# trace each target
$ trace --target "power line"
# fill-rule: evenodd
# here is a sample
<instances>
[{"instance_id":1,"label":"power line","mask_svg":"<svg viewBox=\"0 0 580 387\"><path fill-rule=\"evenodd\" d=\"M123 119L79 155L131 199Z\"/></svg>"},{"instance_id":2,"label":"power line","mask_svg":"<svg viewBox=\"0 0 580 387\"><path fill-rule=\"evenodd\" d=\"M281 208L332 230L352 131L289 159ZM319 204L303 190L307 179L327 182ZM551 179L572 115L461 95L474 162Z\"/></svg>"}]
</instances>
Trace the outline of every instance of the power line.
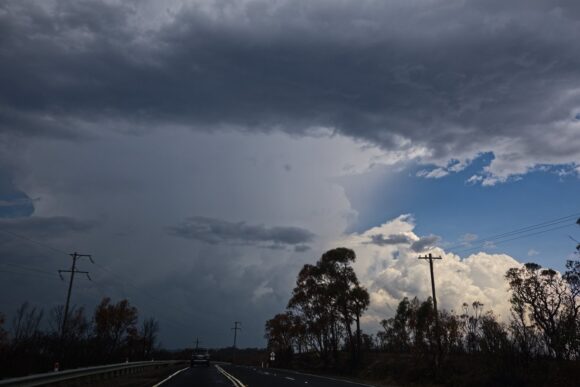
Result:
<instances>
[{"instance_id":1,"label":"power line","mask_svg":"<svg viewBox=\"0 0 580 387\"><path fill-rule=\"evenodd\" d=\"M94 282L93 280L94 285L93 289L95 289L101 299L111 296L111 293L115 293L119 298L130 298L127 293L126 288L120 291L119 287L115 286L109 286L104 289L103 284L98 277ZM177 321L169 319L164 315L163 311L157 311L155 317L158 320L178 328L184 328L191 329L191 327ZM156 309L144 300L140 300L139 304L149 308L147 309ZM135 288L135 294L143 294L140 290ZM124 285L123 281L114 281L118 284ZM94 266L99 266L96 262Z\"/></svg>"},{"instance_id":2,"label":"power line","mask_svg":"<svg viewBox=\"0 0 580 387\"><path fill-rule=\"evenodd\" d=\"M524 227L520 229L512 231L486 238L487 239L500 239L505 237L535 230L536 229L547 227L557 224L568 222L575 219L578 214L574 214L559 218L553 220L540 223L535 225Z\"/></svg>"},{"instance_id":3,"label":"power line","mask_svg":"<svg viewBox=\"0 0 580 387\"><path fill-rule=\"evenodd\" d=\"M511 236L529 232L532 231L572 221L577 217L580 213L574 213L569 215L554 219L546 221L532 225L501 233L488 236L487 237L477 238L478 240L483 241L483 243L505 238ZM444 248L447 250L452 250L458 248L465 248L467 244L463 243L461 244L457 244L450 247Z\"/></svg>"},{"instance_id":4,"label":"power line","mask_svg":"<svg viewBox=\"0 0 580 387\"><path fill-rule=\"evenodd\" d=\"M541 234L573 226L573 224L567 224L562 226L554 227L549 229L536 232L527 234L504 240L496 241L486 240L482 243L476 245L472 247L453 252L457 254L471 251L479 249L483 247L486 247L486 243L490 242L494 245L500 244L508 242Z\"/></svg>"},{"instance_id":5,"label":"power line","mask_svg":"<svg viewBox=\"0 0 580 387\"><path fill-rule=\"evenodd\" d=\"M167 301L157 297L154 295L138 287L133 283L126 277L122 277L111 271L105 267L93 262L97 267L111 275L117 278L117 282L118 282L124 285L128 284L141 294L142 293L146 294L149 297L155 299L160 302L166 303ZM25 241L30 242L49 249L53 251L61 253L66 255L70 255L65 251L60 249L43 242L38 241L28 237L21 234L15 233L11 231L0 228L0 231L17 238ZM198 318L199 316L193 314L189 311L181 309L178 311L188 313L194 318Z\"/></svg>"},{"instance_id":6,"label":"power line","mask_svg":"<svg viewBox=\"0 0 580 387\"><path fill-rule=\"evenodd\" d=\"M116 281L124 285L128 285L134 289L141 294L143 294L150 298L155 300L164 304L164 307L167 307L167 300L161 299L163 298L158 297L145 289L134 284L131 280L126 277L121 276L115 273L103 266L95 264L98 268L110 274L111 276L116 277ZM181 313L185 313L189 315L194 318L199 318L199 314L194 314L190 311L176 307L172 308Z\"/></svg>"},{"instance_id":7,"label":"power line","mask_svg":"<svg viewBox=\"0 0 580 387\"><path fill-rule=\"evenodd\" d=\"M24 240L38 245L49 249L56 252L67 255L69 254L63 250L57 248L46 243L35 240L19 234L15 233L11 231L0 228L0 232L10 235L16 238Z\"/></svg>"},{"instance_id":8,"label":"power line","mask_svg":"<svg viewBox=\"0 0 580 387\"><path fill-rule=\"evenodd\" d=\"M58 276L53 272L48 271L37 268L19 264L8 262L0 262L0 265L12 267L33 272L45 274L56 277Z\"/></svg>"},{"instance_id":9,"label":"power line","mask_svg":"<svg viewBox=\"0 0 580 387\"><path fill-rule=\"evenodd\" d=\"M52 279L57 280L59 278L53 272L52 275L42 273L30 272L21 272L2 269L0 269L0 273L12 274L30 276L35 276L39 278L50 279Z\"/></svg>"},{"instance_id":10,"label":"power line","mask_svg":"<svg viewBox=\"0 0 580 387\"><path fill-rule=\"evenodd\" d=\"M163 306L167 307L167 301L153 295L136 286L126 277L124 278L111 271L105 267L93 262L95 266L111 275L116 282L122 285L128 285L134 289L137 294L146 294L149 298L154 299L163 304ZM27 242L33 243L37 245L65 255L70 255L67 252L51 245L43 242L38 241L20 234L0 228L0 231L11 236ZM163 317L162 311L160 320L176 327L191 329L191 327L177 321ZM41 278L47 278L49 275L58 278L57 274L39 269L35 269L39 274L39 277L41 272L47 276ZM34 273L22 273L13 271L1 270L0 271L1 272L9 274L32 275ZM195 318L200 317L193 314L189 311L178 308L173 308L181 313L188 313ZM11 266L21 266L24 270L24 265L9 264ZM98 290L99 294L104 297L103 291ZM34 269L28 266L28 270L32 271ZM142 304L148 304L142 300ZM126 294L120 297L126 297ZM0 263L1 264L6 264L8 263ZM150 309L156 309L155 307Z\"/></svg>"}]
</instances>

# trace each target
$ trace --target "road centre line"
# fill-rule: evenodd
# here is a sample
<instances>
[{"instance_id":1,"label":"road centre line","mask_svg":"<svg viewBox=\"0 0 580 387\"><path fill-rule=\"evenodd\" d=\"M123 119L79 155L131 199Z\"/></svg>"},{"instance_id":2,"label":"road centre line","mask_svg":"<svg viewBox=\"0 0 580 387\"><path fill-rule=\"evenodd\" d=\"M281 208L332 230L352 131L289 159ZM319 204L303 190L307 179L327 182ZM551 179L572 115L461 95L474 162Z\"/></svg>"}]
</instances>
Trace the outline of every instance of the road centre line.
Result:
<instances>
[{"instance_id":1,"label":"road centre line","mask_svg":"<svg viewBox=\"0 0 580 387\"><path fill-rule=\"evenodd\" d=\"M190 367L186 367L172 374L168 377L160 382L154 385L153 387L157 387L161 385L169 380L180 373L188 369Z\"/></svg>"},{"instance_id":2,"label":"road centre line","mask_svg":"<svg viewBox=\"0 0 580 387\"><path fill-rule=\"evenodd\" d=\"M219 365L215 365L216 369L232 382L235 387L246 387L242 382L232 375L227 372L221 367Z\"/></svg>"},{"instance_id":3,"label":"road centre line","mask_svg":"<svg viewBox=\"0 0 580 387\"><path fill-rule=\"evenodd\" d=\"M283 372L292 373L298 375L307 376L317 378L327 379L328 380L341 382L360 386L369 387L377 387L369 384L360 383L348 380L329 377L328 376L324 376L306 373L290 370L281 369L275 368L275 370Z\"/></svg>"}]
</instances>

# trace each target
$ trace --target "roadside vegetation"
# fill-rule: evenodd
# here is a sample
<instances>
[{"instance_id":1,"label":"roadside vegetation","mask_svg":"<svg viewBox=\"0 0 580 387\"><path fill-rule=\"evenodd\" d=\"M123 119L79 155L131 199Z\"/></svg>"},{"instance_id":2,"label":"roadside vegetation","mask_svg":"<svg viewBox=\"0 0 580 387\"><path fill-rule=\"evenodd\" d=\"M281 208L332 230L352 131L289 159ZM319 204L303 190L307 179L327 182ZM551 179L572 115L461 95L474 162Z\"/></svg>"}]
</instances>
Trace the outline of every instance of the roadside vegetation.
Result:
<instances>
[{"instance_id":1,"label":"roadside vegetation","mask_svg":"<svg viewBox=\"0 0 580 387\"><path fill-rule=\"evenodd\" d=\"M359 322L369 303L368 294L359 284L351 267L356 255L351 249L339 248L325 253L315 265L305 265L298 275L297 282L287 309L266 322L265 333L269 349L278 354L271 366L294 368L315 372L330 373L401 385L512 386L576 385L580 373L580 261L567 261L565 274L531 263L508 270L505 277L510 290L508 295L511 305L511 315L508 321L500 321L491 308L475 300L465 303L459 312L438 310L439 327L437 327L432 299L405 298L401 300L393 317L382 320L380 330L374 334L361 331Z\"/></svg>"},{"instance_id":2,"label":"roadside vegetation","mask_svg":"<svg viewBox=\"0 0 580 387\"><path fill-rule=\"evenodd\" d=\"M28 303L22 304L16 311L9 327L4 315L0 315L0 376L4 378L51 371L58 360L60 368L73 368L130 361L149 360L164 354L158 350L157 336L159 332L159 323L154 318L146 318L139 323L138 310L126 300L121 300L115 303L109 298L103 298L90 316L83 307L73 308L69 313L65 334L61 339L61 330L64 306L58 306L46 312Z\"/></svg>"}]
</instances>

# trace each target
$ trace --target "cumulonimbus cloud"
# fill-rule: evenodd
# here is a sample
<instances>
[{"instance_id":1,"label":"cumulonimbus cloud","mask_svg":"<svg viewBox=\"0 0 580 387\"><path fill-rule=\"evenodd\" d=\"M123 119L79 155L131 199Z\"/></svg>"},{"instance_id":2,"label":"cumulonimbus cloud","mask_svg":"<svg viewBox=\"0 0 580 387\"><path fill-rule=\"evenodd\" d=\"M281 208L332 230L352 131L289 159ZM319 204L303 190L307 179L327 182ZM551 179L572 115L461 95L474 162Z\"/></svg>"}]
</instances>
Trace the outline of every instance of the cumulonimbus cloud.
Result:
<instances>
[{"instance_id":1,"label":"cumulonimbus cloud","mask_svg":"<svg viewBox=\"0 0 580 387\"><path fill-rule=\"evenodd\" d=\"M415 221L408 215L403 215L360 233L348 235L333 243L337 246L351 247L356 253L355 270L361 282L369 290L371 303L365 318L367 331L375 331L379 328L378 321L393 315L398 303L405 297L411 298L416 297L423 300L431 295L431 288L429 266L424 260L418 259L419 255L413 244L424 239L414 233ZM435 261L434 267L438 301L441 308L461 312L462 304L478 301L484 304L485 310L493 310L504 322L510 315L510 308L508 287L504 277L507 270L512 267L518 267L522 264L512 257L504 254L490 254L481 252L462 258L455 254L446 252L443 248L431 246L430 252L436 256L441 256L441 260ZM408 243L380 244L367 242L377 235L405 235L408 239ZM428 241L434 241L435 236L428 236Z\"/></svg>"},{"instance_id":2,"label":"cumulonimbus cloud","mask_svg":"<svg viewBox=\"0 0 580 387\"><path fill-rule=\"evenodd\" d=\"M492 162L469 180L489 186L545 165L564 165L574 174L580 157L580 54L573 49L580 32L580 5L562 1L458 2L436 1L388 2L371 0L351 2L289 0L273 2L263 0L190 2L181 0L160 10L153 2L134 3L98 1L31 3L15 0L1 3L0 78L0 131L14 135L74 137L100 130L142 131L161 126L186 126L200 131L228 127L263 132L278 130L304 136L321 127L380 147L386 152L399 152L409 159L436 166L419 173L425 177L439 178L462 169L486 151L494 155Z\"/></svg>"}]
</instances>

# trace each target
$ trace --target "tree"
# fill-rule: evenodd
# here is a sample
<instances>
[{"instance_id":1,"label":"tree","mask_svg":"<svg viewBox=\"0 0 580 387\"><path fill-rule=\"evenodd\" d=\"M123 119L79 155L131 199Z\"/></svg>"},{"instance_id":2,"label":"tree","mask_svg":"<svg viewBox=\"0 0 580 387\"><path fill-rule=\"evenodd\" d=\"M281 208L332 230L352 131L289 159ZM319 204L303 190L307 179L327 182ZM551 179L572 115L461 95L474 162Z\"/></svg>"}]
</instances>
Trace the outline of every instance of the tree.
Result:
<instances>
[{"instance_id":1,"label":"tree","mask_svg":"<svg viewBox=\"0 0 580 387\"><path fill-rule=\"evenodd\" d=\"M512 294L510 300L513 312L518 318L522 327L526 329L526 321L530 321L534 330L540 331L546 352L557 359L570 358L576 337L578 323L577 319L579 306L574 287L573 273L562 276L552 269L542 269L540 265L533 263L527 263L522 267L509 269L506 275Z\"/></svg>"},{"instance_id":2,"label":"tree","mask_svg":"<svg viewBox=\"0 0 580 387\"><path fill-rule=\"evenodd\" d=\"M465 347L468 352L476 352L480 349L478 348L479 340L479 334L480 322L483 311L483 304L477 300L472 303L472 314L469 313L469 306L467 303L463 303L463 313L461 317L463 321L463 327L465 330Z\"/></svg>"},{"instance_id":3,"label":"tree","mask_svg":"<svg viewBox=\"0 0 580 387\"><path fill-rule=\"evenodd\" d=\"M303 320L307 345L316 351L325 363L327 358L329 352L331 331L330 326L335 318L332 308L324 289L322 273L319 267L312 265L306 264L298 274L297 283L287 307Z\"/></svg>"},{"instance_id":4,"label":"tree","mask_svg":"<svg viewBox=\"0 0 580 387\"><path fill-rule=\"evenodd\" d=\"M155 348L157 339L157 335L159 331L159 325L158 321L153 318L149 318L143 321L141 329L139 336L140 336L143 344L143 353L142 355L144 359L149 359L152 353Z\"/></svg>"},{"instance_id":5,"label":"tree","mask_svg":"<svg viewBox=\"0 0 580 387\"><path fill-rule=\"evenodd\" d=\"M294 338L294 315L290 312L283 313L277 314L274 317L266 322L266 330L265 337L268 341L268 347L280 351L291 351L293 346Z\"/></svg>"},{"instance_id":6,"label":"tree","mask_svg":"<svg viewBox=\"0 0 580 387\"><path fill-rule=\"evenodd\" d=\"M31 340L36 338L40 332L39 327L43 317L43 311L31 306L28 302L24 302L17 310L12 322L13 340L12 338L13 345L17 346L23 343L26 343Z\"/></svg>"},{"instance_id":7,"label":"tree","mask_svg":"<svg viewBox=\"0 0 580 387\"><path fill-rule=\"evenodd\" d=\"M410 343L410 334L408 325L411 312L410 307L410 303L407 297L400 301L395 315L392 319L384 320L381 323L385 331L384 337L387 342L387 346L392 350L396 352L404 352L408 351Z\"/></svg>"},{"instance_id":8,"label":"tree","mask_svg":"<svg viewBox=\"0 0 580 387\"><path fill-rule=\"evenodd\" d=\"M361 340L360 319L369 304L369 296L367 291L361 286L351 265L357 257L352 249L338 248L325 252L315 266L306 263L298 275L296 286L287 307L305 322L307 334L310 338L310 342L326 363L328 356L332 352L335 363L338 359L338 353L341 343L346 345L351 353L351 358L354 364L361 346ZM353 331L352 324L356 324L356 340Z\"/></svg>"},{"instance_id":9,"label":"tree","mask_svg":"<svg viewBox=\"0 0 580 387\"><path fill-rule=\"evenodd\" d=\"M69 311L69 315L67 319L66 330L64 339L68 341L77 342L87 339L90 333L90 323L86 316L84 307L77 308L75 305ZM56 336L60 335L60 331L62 326L64 311L64 305L58 305L51 309L49 313L49 324L53 332Z\"/></svg>"},{"instance_id":10,"label":"tree","mask_svg":"<svg viewBox=\"0 0 580 387\"><path fill-rule=\"evenodd\" d=\"M4 328L5 319L4 315L0 313L0 353L4 352L6 350L8 343L8 337L7 333Z\"/></svg>"},{"instance_id":11,"label":"tree","mask_svg":"<svg viewBox=\"0 0 580 387\"><path fill-rule=\"evenodd\" d=\"M569 335L568 339L571 341L571 356L577 359L580 357L580 320L579 316L580 308L580 304L579 300L580 296L580 261L576 261L568 260L566 264L566 271L563 277L570 287L570 297L573 302L573 306L570 312L571 314L570 318L571 322L570 331L573 331L573 335Z\"/></svg>"},{"instance_id":12,"label":"tree","mask_svg":"<svg viewBox=\"0 0 580 387\"><path fill-rule=\"evenodd\" d=\"M505 325L497 321L496 317L492 311L488 311L481 317L480 322L479 349L484 353L495 354L506 352L509 346L509 341Z\"/></svg>"},{"instance_id":13,"label":"tree","mask_svg":"<svg viewBox=\"0 0 580 387\"><path fill-rule=\"evenodd\" d=\"M289 362L293 354L295 344L298 344L299 333L300 334L298 317L287 311L287 312L278 314L266 322L266 330L265 337L268 341L268 348L277 353L277 361L283 363Z\"/></svg>"},{"instance_id":14,"label":"tree","mask_svg":"<svg viewBox=\"0 0 580 387\"><path fill-rule=\"evenodd\" d=\"M122 345L127 343L128 340L134 339L137 334L136 326L138 315L137 309L129 304L128 300L122 300L115 304L111 304L110 298L106 297L100 303L95 310L94 319L95 336L104 351L106 356L110 358L116 354Z\"/></svg>"}]
</instances>

